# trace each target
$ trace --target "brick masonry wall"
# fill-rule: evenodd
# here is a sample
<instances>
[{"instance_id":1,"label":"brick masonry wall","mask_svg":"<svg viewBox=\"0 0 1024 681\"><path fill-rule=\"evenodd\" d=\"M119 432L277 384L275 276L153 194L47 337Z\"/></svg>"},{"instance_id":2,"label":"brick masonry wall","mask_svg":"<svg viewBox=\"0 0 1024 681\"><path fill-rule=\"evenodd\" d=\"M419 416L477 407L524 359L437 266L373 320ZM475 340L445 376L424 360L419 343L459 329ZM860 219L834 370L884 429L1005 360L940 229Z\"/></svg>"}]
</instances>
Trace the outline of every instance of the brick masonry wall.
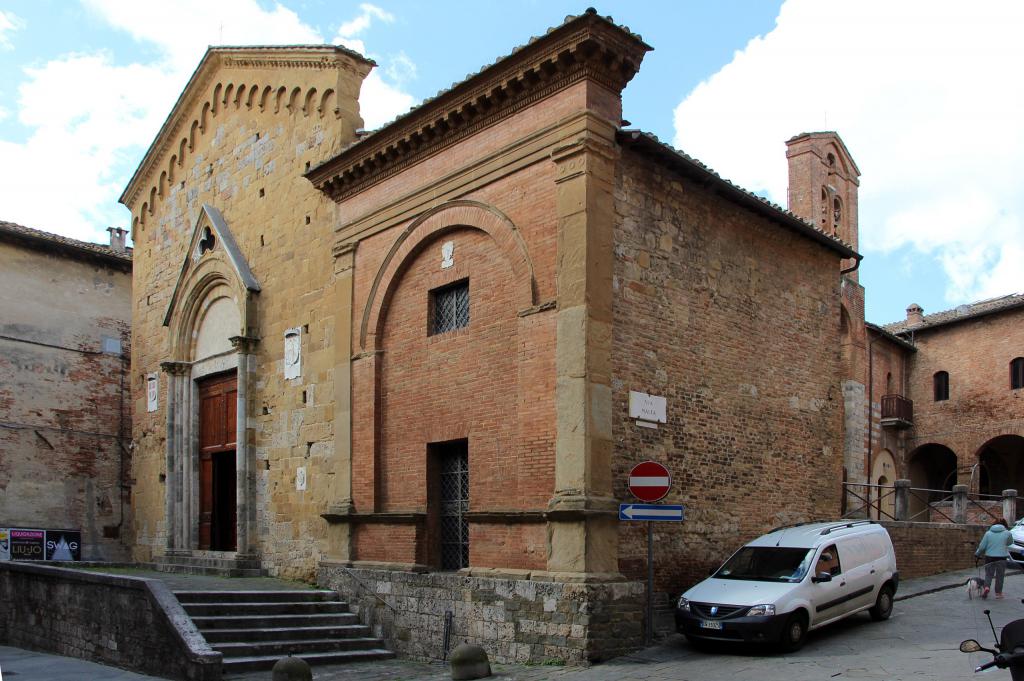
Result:
<instances>
[{"instance_id":1,"label":"brick masonry wall","mask_svg":"<svg viewBox=\"0 0 1024 681\"><path fill-rule=\"evenodd\" d=\"M0 242L0 402L0 527L81 529L83 560L124 560L130 540L130 497L122 495L122 482L129 469L130 401L129 376L131 272L53 252ZM121 352L103 352L104 337L121 343Z\"/></svg>"},{"instance_id":2,"label":"brick masonry wall","mask_svg":"<svg viewBox=\"0 0 1024 681\"><path fill-rule=\"evenodd\" d=\"M914 333L914 341L919 350L910 357L910 377L909 392L915 406L915 421L906 448L906 464L913 457L915 448L928 444L938 444L949 448L957 457L957 464L963 475L968 476L979 452L990 439L1003 435L1018 435L1016 447L1019 456L1024 435L1024 390L1011 390L1009 384L1009 365L1011 360L1024 355L1024 311L1016 310ZM938 371L949 372L949 400L934 402L933 376ZM1004 484L1016 480L1024 484L1024 468L1015 473L1011 470L1002 480ZM966 477L959 480L960 484L969 484L970 480Z\"/></svg>"},{"instance_id":3,"label":"brick masonry wall","mask_svg":"<svg viewBox=\"0 0 1024 681\"><path fill-rule=\"evenodd\" d=\"M440 659L443 653L445 611L453 612L450 648L464 641L481 645L494 663L549 663L582 664L609 659L642 646L644 585L639 582L620 582L597 584L567 583L461 575L453 573L421 573L365 569L348 569L329 563L321 563L317 582L322 586L340 591L359 613L361 620L373 626L375 635L387 639L399 653L417 659Z\"/></svg>"},{"instance_id":4,"label":"brick masonry wall","mask_svg":"<svg viewBox=\"0 0 1024 681\"><path fill-rule=\"evenodd\" d=\"M777 525L806 520L836 518L839 512L843 444L839 325L839 255L716 196L644 158L624 152L616 185L613 376L615 458L613 468L616 497L628 501L627 471L645 458L663 462L673 475L673 489L663 503L685 505L688 517L684 523L655 523L656 590L676 593L706 576L707 570L748 540ZM638 427L627 419L630 389L667 397L668 423L655 430ZM643 577L646 539L642 523L620 525L620 568L627 577Z\"/></svg>"},{"instance_id":5,"label":"brick masonry wall","mask_svg":"<svg viewBox=\"0 0 1024 681\"><path fill-rule=\"evenodd\" d=\"M212 681L221 678L221 654L210 649L166 585L159 581L17 563L0 563L0 640L6 645L76 657L159 676L198 681Z\"/></svg>"},{"instance_id":6,"label":"brick masonry wall","mask_svg":"<svg viewBox=\"0 0 1024 681\"><path fill-rule=\"evenodd\" d=\"M888 531L893 543L901 579L907 579L974 567L974 552L989 525L955 525L944 523L885 522L880 523Z\"/></svg>"}]
</instances>

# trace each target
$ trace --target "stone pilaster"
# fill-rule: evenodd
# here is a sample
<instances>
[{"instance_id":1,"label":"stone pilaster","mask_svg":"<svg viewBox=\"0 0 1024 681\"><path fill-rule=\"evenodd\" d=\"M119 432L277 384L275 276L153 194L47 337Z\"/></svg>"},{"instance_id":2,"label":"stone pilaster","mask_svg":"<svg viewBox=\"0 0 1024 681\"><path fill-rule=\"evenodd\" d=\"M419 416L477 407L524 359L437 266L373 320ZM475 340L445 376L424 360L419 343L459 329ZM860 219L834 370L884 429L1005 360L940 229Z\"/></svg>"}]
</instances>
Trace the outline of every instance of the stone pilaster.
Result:
<instances>
[{"instance_id":1,"label":"stone pilaster","mask_svg":"<svg viewBox=\"0 0 1024 681\"><path fill-rule=\"evenodd\" d=\"M613 191L617 149L614 143L614 128L606 122L593 117L579 138L554 150L551 156L556 165L558 237L557 276L558 304L556 352L556 443L555 492L548 506L548 570L555 573L575 573L580 578L618 573L618 542L615 509L611 480L612 424L611 362L613 235L614 213Z\"/></svg>"},{"instance_id":2,"label":"stone pilaster","mask_svg":"<svg viewBox=\"0 0 1024 681\"><path fill-rule=\"evenodd\" d=\"M326 554L329 560L340 561L352 560L351 545L352 524L338 521L354 513L352 489L352 354L353 284L356 243L341 243L334 248L335 349L334 382L334 441L332 485L329 494L330 501L322 515L328 523Z\"/></svg>"},{"instance_id":3,"label":"stone pilaster","mask_svg":"<svg viewBox=\"0 0 1024 681\"><path fill-rule=\"evenodd\" d=\"M251 555L257 553L254 537L255 509L253 504L254 494L254 473L247 425L249 412L248 403L250 364L258 342L257 338L249 336L234 336L229 339L237 354L236 437L236 551L240 554Z\"/></svg>"},{"instance_id":4,"label":"stone pilaster","mask_svg":"<svg viewBox=\"0 0 1024 681\"><path fill-rule=\"evenodd\" d=\"M185 451L187 447L187 431L185 419L189 417L185 407L186 397L184 392L188 382L187 377L191 365L186 362L167 361L160 364L167 377L166 424L167 422L165 497L166 549L168 553L189 549L184 537L185 487Z\"/></svg>"}]
</instances>

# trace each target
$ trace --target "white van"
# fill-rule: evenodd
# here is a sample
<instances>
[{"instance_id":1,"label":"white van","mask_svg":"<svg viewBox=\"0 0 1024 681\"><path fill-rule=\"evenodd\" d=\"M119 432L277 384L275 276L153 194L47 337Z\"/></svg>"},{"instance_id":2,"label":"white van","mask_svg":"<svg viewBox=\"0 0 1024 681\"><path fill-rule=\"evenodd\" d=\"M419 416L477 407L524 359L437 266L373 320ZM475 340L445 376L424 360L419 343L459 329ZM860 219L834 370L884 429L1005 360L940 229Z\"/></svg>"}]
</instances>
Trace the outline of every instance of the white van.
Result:
<instances>
[{"instance_id":1,"label":"white van","mask_svg":"<svg viewBox=\"0 0 1024 681\"><path fill-rule=\"evenodd\" d=\"M778 528L738 549L713 575L681 594L675 611L676 629L692 642L715 640L758 642L778 642L785 650L796 650L803 644L806 632L867 609L874 620L884 620L890 617L899 579L892 542L885 529L871 520L808 523Z\"/></svg>"}]
</instances>

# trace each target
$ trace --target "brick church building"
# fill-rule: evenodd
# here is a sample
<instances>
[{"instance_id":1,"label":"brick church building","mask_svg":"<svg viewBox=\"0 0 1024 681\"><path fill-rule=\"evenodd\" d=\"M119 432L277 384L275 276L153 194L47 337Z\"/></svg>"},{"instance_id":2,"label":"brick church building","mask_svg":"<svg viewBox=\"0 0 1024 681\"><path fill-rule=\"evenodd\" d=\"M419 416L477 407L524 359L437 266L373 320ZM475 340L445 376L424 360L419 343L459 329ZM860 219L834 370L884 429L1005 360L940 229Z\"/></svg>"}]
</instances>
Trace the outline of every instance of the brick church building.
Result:
<instances>
[{"instance_id":1,"label":"brick church building","mask_svg":"<svg viewBox=\"0 0 1024 681\"><path fill-rule=\"evenodd\" d=\"M656 527L657 591L677 593L748 538L780 524L839 515L843 480L875 479L873 406L881 397L874 353L887 344L914 355L902 331L865 325L857 268L857 166L836 133L802 133L787 142L791 209L783 209L725 180L702 163L623 123L620 96L650 48L640 37L588 10L371 134L361 131L357 94L373 63L344 47L210 48L121 196L133 217L134 262L132 370L135 559L170 564L219 564L312 581L340 589L401 653L438 657L446 610L453 612L454 639L479 641L497 661L594 660L634 649L642 639L646 538L642 524L617 520L632 465L651 458L669 467L674 483L664 502L686 506L687 522ZM630 400L664 405L663 413L638 419Z\"/></svg>"}]
</instances>

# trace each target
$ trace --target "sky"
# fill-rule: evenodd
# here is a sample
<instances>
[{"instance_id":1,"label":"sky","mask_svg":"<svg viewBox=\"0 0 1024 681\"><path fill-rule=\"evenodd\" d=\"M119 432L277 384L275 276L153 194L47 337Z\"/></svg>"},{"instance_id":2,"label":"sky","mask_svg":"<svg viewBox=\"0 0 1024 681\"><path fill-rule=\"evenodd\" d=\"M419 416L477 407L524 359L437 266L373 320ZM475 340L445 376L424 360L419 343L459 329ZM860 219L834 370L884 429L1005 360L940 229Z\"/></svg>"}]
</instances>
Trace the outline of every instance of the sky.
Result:
<instances>
[{"instance_id":1,"label":"sky","mask_svg":"<svg viewBox=\"0 0 1024 681\"><path fill-rule=\"evenodd\" d=\"M867 290L867 319L877 323L898 322L911 302L932 313L976 300L1024 291L1024 40L1024 3L1017 0L676 0L671 2L614 0L594 6L640 35L654 48L624 93L624 118L702 161L728 179L785 207L787 178L784 140L804 131L838 130L860 168L860 280ZM586 8L586 4L549 0L412 1L268 0L0 0L0 219L85 240L106 242L106 226L128 226L131 216L116 201L208 45L330 43L346 45L379 63L364 83L359 104L368 129L375 128Z\"/></svg>"}]
</instances>

